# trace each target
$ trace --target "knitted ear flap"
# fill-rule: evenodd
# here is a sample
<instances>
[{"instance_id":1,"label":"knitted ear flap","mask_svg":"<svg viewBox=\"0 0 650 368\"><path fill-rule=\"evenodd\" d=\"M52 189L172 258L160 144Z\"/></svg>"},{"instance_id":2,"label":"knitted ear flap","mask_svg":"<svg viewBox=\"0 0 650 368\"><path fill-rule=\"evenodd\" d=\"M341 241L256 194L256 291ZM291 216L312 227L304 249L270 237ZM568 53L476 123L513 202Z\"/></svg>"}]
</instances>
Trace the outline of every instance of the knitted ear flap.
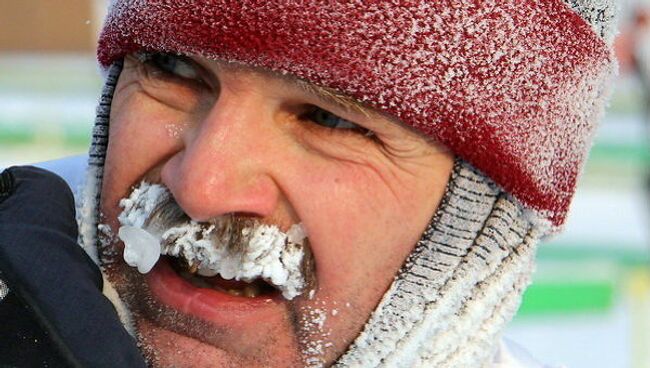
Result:
<instances>
[{"instance_id":1,"label":"knitted ear flap","mask_svg":"<svg viewBox=\"0 0 650 368\"><path fill-rule=\"evenodd\" d=\"M482 173L461 159L457 159L444 196L433 219L362 331L334 367L401 368L443 367L452 368L477 367L490 367L501 332L516 312L524 290L529 283L533 268L536 245L540 238L548 229L530 220L521 204Z\"/></svg>"},{"instance_id":2,"label":"knitted ear flap","mask_svg":"<svg viewBox=\"0 0 650 368\"><path fill-rule=\"evenodd\" d=\"M577 13L591 25L594 30L607 44L611 46L616 35L616 28L618 9L618 5L616 0L565 0L566 3Z\"/></svg>"}]
</instances>

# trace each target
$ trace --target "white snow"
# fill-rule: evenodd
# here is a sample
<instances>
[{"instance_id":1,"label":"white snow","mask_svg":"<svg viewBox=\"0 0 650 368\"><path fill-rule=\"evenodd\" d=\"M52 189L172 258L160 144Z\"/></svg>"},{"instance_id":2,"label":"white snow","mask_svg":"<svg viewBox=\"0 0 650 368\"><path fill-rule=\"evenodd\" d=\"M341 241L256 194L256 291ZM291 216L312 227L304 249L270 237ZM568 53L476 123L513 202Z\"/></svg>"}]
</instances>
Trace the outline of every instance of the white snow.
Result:
<instances>
[{"instance_id":1,"label":"white snow","mask_svg":"<svg viewBox=\"0 0 650 368\"><path fill-rule=\"evenodd\" d=\"M191 222L179 226L173 227L162 234L162 240L166 241L173 240L171 245L163 247L162 254L174 256L183 256L190 264L199 264L198 273L203 276L213 276L218 274L223 278L228 280L232 279L246 281L252 281L257 278L261 278L272 284L280 290L285 298L290 300L302 293L306 284L301 268L304 252L301 243L292 243L287 235L275 226L262 224L254 227L245 229L242 234L247 240L246 252L242 253L223 246L225 242L217 238L215 226L205 229L200 223ZM292 230L299 233L303 230ZM301 225L293 225L292 229Z\"/></svg>"},{"instance_id":2,"label":"white snow","mask_svg":"<svg viewBox=\"0 0 650 368\"><path fill-rule=\"evenodd\" d=\"M119 237L125 244L124 258L127 264L138 269L142 273L148 273L158 260L161 254L184 258L191 265L198 265L198 275L209 277L218 275L227 280L235 279L250 282L260 277L280 290L285 298L290 300L302 293L307 285L302 270L306 233L301 224L293 224L286 234L276 226L256 223L243 229L239 235L241 244L236 246L244 251L228 246L232 241L233 234L228 231L230 224L228 218L217 219L209 226L192 220L162 230L159 223L145 223L158 205L171 194L161 185L142 182L128 197L120 201L120 206L124 209L118 217L120 224Z\"/></svg>"},{"instance_id":3,"label":"white snow","mask_svg":"<svg viewBox=\"0 0 650 368\"><path fill-rule=\"evenodd\" d=\"M161 253L160 240L141 228L126 225L119 228L118 236L123 241L125 246L123 254L123 258L128 265L132 267L137 267L138 271L143 274L148 273L158 261Z\"/></svg>"},{"instance_id":4,"label":"white snow","mask_svg":"<svg viewBox=\"0 0 650 368\"><path fill-rule=\"evenodd\" d=\"M117 217L121 225L128 225L136 227L143 227L146 220L158 204L164 200L168 192L161 185L151 184L143 181L139 186L134 189L129 197L121 200L119 204L123 209L122 213Z\"/></svg>"},{"instance_id":5,"label":"white snow","mask_svg":"<svg viewBox=\"0 0 650 368\"><path fill-rule=\"evenodd\" d=\"M321 305L319 307L309 306L302 310L303 314L300 321L303 330L309 331L311 338L302 349L306 368L319 368L325 366L325 361L323 357L327 349L332 347L331 336L331 330L325 326L328 315L328 309L327 302L321 300L316 303Z\"/></svg>"}]
</instances>

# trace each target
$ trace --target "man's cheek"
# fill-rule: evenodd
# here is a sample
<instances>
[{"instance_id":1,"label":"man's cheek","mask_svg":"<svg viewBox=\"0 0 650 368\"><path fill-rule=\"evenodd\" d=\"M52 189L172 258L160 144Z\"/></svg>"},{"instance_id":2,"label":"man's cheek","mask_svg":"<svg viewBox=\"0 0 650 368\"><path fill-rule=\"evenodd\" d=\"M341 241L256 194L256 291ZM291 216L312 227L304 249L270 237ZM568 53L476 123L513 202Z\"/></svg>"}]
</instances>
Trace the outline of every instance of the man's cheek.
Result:
<instances>
[{"instance_id":1,"label":"man's cheek","mask_svg":"<svg viewBox=\"0 0 650 368\"><path fill-rule=\"evenodd\" d=\"M134 114L125 120L115 119L111 122L111 136L108 149L107 168L111 170L111 174L120 177L133 184L147 175L158 166L164 165L165 161L182 149L182 137L187 123L183 121L177 121L170 119L158 118L151 116Z\"/></svg>"}]
</instances>

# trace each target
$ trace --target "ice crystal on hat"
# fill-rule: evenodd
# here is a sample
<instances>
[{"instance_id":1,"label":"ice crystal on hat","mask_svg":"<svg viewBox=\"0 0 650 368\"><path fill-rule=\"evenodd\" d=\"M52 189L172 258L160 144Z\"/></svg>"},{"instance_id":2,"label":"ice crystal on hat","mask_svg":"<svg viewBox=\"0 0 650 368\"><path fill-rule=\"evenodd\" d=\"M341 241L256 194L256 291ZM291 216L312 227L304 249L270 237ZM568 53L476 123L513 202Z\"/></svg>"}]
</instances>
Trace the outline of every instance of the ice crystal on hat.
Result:
<instances>
[{"instance_id":1,"label":"ice crystal on hat","mask_svg":"<svg viewBox=\"0 0 650 368\"><path fill-rule=\"evenodd\" d=\"M257 0L230 2L214 0L200 2L116 0L100 38L99 61L106 66L126 54L143 48L197 55L265 68L335 89L399 119L449 147L456 154L481 170L533 211L559 225L563 222L594 133L595 124L602 113L614 64L610 48L599 36L610 37L608 21L600 22L600 8L582 0L566 2L559 0L525 1L508 0L464 1L400 1L394 2L336 1L324 6L318 1L295 1L272 2Z\"/></svg>"},{"instance_id":2,"label":"ice crystal on hat","mask_svg":"<svg viewBox=\"0 0 650 368\"><path fill-rule=\"evenodd\" d=\"M616 35L616 28L618 9L618 3L614 0L565 0L570 7L579 14L580 14L583 19L590 23L595 32L603 38L607 44L611 45Z\"/></svg>"}]
</instances>

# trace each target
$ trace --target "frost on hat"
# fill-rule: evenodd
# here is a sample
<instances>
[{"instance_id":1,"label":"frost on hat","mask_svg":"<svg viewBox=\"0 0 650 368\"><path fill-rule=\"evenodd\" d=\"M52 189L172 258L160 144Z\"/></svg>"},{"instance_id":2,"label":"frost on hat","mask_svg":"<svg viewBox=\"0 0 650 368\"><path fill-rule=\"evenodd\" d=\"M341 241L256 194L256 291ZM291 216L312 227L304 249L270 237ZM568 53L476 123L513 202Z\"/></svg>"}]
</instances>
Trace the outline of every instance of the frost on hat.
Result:
<instances>
[{"instance_id":1,"label":"frost on hat","mask_svg":"<svg viewBox=\"0 0 650 368\"><path fill-rule=\"evenodd\" d=\"M213 0L196 1L134 0L114 0L99 41L98 59L104 67L128 53L143 49L189 54L247 64L293 75L319 85L337 90L399 119L449 147L457 155L473 164L528 207L559 227L564 221L580 170L586 158L596 123L603 110L607 86L614 64L611 49L591 25L577 14L582 10L589 14L588 0L562 0L410 1L337 1L324 3L319 1Z\"/></svg>"}]
</instances>

